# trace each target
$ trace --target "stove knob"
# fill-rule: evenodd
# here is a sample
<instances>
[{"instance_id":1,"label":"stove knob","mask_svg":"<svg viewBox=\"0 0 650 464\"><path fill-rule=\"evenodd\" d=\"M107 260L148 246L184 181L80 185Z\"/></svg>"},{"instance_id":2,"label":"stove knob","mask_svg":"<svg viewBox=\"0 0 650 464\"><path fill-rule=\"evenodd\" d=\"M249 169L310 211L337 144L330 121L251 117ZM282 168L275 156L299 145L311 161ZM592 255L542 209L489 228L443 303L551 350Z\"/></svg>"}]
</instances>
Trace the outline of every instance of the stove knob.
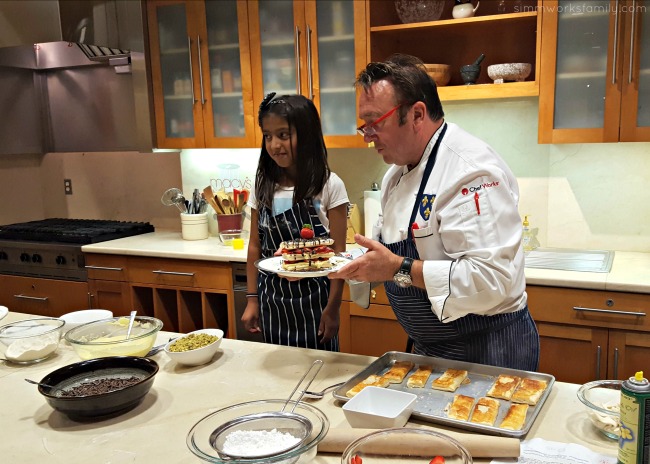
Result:
<instances>
[{"instance_id":1,"label":"stove knob","mask_svg":"<svg viewBox=\"0 0 650 464\"><path fill-rule=\"evenodd\" d=\"M22 253L20 256L21 263L22 262L29 262L31 258L29 254L25 253Z\"/></svg>"},{"instance_id":2,"label":"stove knob","mask_svg":"<svg viewBox=\"0 0 650 464\"><path fill-rule=\"evenodd\" d=\"M42 262L42 258L41 255L37 254L33 254L31 259L33 263L40 263Z\"/></svg>"},{"instance_id":3,"label":"stove knob","mask_svg":"<svg viewBox=\"0 0 650 464\"><path fill-rule=\"evenodd\" d=\"M66 263L66 259L64 256L58 255L55 260L56 264L61 265L67 264Z\"/></svg>"},{"instance_id":4,"label":"stove knob","mask_svg":"<svg viewBox=\"0 0 650 464\"><path fill-rule=\"evenodd\" d=\"M8 256L6 252L2 251L0 251L0 260L8 260Z\"/></svg>"}]
</instances>

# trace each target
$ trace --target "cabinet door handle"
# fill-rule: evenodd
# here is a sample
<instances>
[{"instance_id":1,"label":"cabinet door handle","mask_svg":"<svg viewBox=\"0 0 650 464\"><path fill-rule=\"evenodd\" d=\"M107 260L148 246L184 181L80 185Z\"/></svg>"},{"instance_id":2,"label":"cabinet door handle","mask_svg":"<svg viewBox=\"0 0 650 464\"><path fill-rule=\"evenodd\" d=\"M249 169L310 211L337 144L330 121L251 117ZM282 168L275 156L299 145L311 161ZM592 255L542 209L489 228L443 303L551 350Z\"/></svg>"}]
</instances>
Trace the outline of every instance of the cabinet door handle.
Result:
<instances>
[{"instance_id":1,"label":"cabinet door handle","mask_svg":"<svg viewBox=\"0 0 650 464\"><path fill-rule=\"evenodd\" d=\"M313 88L312 63L311 38L311 29L309 25L307 25L307 62L308 70L307 68L308 76L308 91L309 93L308 98L312 100L314 99Z\"/></svg>"},{"instance_id":2,"label":"cabinet door handle","mask_svg":"<svg viewBox=\"0 0 650 464\"><path fill-rule=\"evenodd\" d=\"M631 22L630 45L630 58L629 65L628 84L632 82L633 67L634 61L634 51L635 39L636 5L636 0L633 0L632 5L632 18Z\"/></svg>"},{"instance_id":3,"label":"cabinet door handle","mask_svg":"<svg viewBox=\"0 0 650 464\"><path fill-rule=\"evenodd\" d=\"M296 77L297 81L297 94L301 94L301 81L300 58L300 45L299 40L300 34L300 30L297 25L295 28L295 33L294 37L295 43Z\"/></svg>"},{"instance_id":4,"label":"cabinet door handle","mask_svg":"<svg viewBox=\"0 0 650 464\"><path fill-rule=\"evenodd\" d=\"M618 368L619 356L619 352L618 348L615 348L614 353L614 360L613 373L613 377L614 379L618 379Z\"/></svg>"},{"instance_id":5,"label":"cabinet door handle","mask_svg":"<svg viewBox=\"0 0 650 464\"><path fill-rule=\"evenodd\" d=\"M600 309L580 307L573 307L573 310L577 311L588 312L603 313L621 315L637 316L642 317L647 315L642 312L622 311L612 310Z\"/></svg>"},{"instance_id":6,"label":"cabinet door handle","mask_svg":"<svg viewBox=\"0 0 650 464\"><path fill-rule=\"evenodd\" d=\"M193 75L193 67L191 51L191 38L192 37L188 36L188 52L189 60L190 78L192 93L192 97L193 105L197 101L195 97L194 87L193 82L194 82Z\"/></svg>"},{"instance_id":7,"label":"cabinet door handle","mask_svg":"<svg viewBox=\"0 0 650 464\"><path fill-rule=\"evenodd\" d=\"M93 307L92 302L94 295L90 292L87 293L88 303L88 307L92 309Z\"/></svg>"},{"instance_id":8,"label":"cabinet door handle","mask_svg":"<svg viewBox=\"0 0 650 464\"><path fill-rule=\"evenodd\" d=\"M106 267L100 266L86 265L85 268L88 269L97 270L116 271L120 272L123 271L123 268L115 267Z\"/></svg>"},{"instance_id":9,"label":"cabinet door handle","mask_svg":"<svg viewBox=\"0 0 650 464\"><path fill-rule=\"evenodd\" d=\"M597 347L596 362L596 380L600 380L601 378L601 357L602 349L600 345Z\"/></svg>"},{"instance_id":10,"label":"cabinet door handle","mask_svg":"<svg viewBox=\"0 0 650 464\"><path fill-rule=\"evenodd\" d=\"M200 86L201 96L201 102L203 106L206 102L204 90L203 77L202 65L201 52L201 45L200 36L197 36L197 51L198 55L199 73Z\"/></svg>"},{"instance_id":11,"label":"cabinet door handle","mask_svg":"<svg viewBox=\"0 0 650 464\"><path fill-rule=\"evenodd\" d=\"M616 79L617 57L618 40L619 18L619 0L616 0L615 7L615 25L613 50L612 71L612 84L616 84Z\"/></svg>"},{"instance_id":12,"label":"cabinet door handle","mask_svg":"<svg viewBox=\"0 0 650 464\"><path fill-rule=\"evenodd\" d=\"M151 271L155 274L170 275L193 277L196 274L192 272L177 272L158 270Z\"/></svg>"},{"instance_id":13,"label":"cabinet door handle","mask_svg":"<svg viewBox=\"0 0 650 464\"><path fill-rule=\"evenodd\" d=\"M18 295L14 295L15 298L20 299L32 300L39 301L44 301L42 302L48 301L48 297L34 297L20 294Z\"/></svg>"}]
</instances>

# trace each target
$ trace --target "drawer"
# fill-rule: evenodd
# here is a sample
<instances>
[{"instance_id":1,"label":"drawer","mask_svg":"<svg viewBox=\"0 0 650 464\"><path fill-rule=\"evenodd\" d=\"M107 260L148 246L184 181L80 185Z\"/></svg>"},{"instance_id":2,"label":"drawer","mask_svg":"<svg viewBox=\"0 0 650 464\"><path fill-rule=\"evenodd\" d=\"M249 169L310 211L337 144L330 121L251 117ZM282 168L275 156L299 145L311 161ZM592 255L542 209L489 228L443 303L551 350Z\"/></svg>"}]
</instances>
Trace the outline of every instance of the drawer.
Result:
<instances>
[{"instance_id":1,"label":"drawer","mask_svg":"<svg viewBox=\"0 0 650 464\"><path fill-rule=\"evenodd\" d=\"M388 305L390 304L387 297L384 286L380 285L371 290L370 300L370 304L379 304ZM351 301L350 294L349 285L345 284L343 292L342 299L347 301Z\"/></svg>"},{"instance_id":2,"label":"drawer","mask_svg":"<svg viewBox=\"0 0 650 464\"><path fill-rule=\"evenodd\" d=\"M129 257L128 264L128 272L130 283L143 283L168 286L191 287L227 290L232 290L232 272L230 263L218 263L206 261L186 260L177 260L137 257Z\"/></svg>"},{"instance_id":3,"label":"drawer","mask_svg":"<svg viewBox=\"0 0 650 464\"><path fill-rule=\"evenodd\" d=\"M554 287L528 286L527 291L529 308L534 320L539 321L598 327L641 330L650 331L650 295L634 293L600 291Z\"/></svg>"},{"instance_id":4,"label":"drawer","mask_svg":"<svg viewBox=\"0 0 650 464\"><path fill-rule=\"evenodd\" d=\"M85 254L86 269L88 273L88 279L118 281L126 282L128 277L127 270L127 260L126 256L101 254Z\"/></svg>"}]
</instances>

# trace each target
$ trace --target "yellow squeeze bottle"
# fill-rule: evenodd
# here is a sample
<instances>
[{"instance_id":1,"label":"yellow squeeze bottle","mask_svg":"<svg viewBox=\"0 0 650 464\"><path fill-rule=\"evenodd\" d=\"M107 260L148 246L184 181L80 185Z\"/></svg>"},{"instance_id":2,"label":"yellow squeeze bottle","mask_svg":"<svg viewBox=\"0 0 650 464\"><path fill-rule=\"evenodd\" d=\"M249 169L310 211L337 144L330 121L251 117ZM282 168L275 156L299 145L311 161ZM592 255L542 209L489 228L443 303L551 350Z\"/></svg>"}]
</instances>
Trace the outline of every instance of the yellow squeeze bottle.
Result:
<instances>
[{"instance_id":1,"label":"yellow squeeze bottle","mask_svg":"<svg viewBox=\"0 0 650 464\"><path fill-rule=\"evenodd\" d=\"M533 235L528 218L529 215L525 215L524 218L523 224L522 243L524 252L528 252L533 250L535 248L534 243L534 239Z\"/></svg>"}]
</instances>

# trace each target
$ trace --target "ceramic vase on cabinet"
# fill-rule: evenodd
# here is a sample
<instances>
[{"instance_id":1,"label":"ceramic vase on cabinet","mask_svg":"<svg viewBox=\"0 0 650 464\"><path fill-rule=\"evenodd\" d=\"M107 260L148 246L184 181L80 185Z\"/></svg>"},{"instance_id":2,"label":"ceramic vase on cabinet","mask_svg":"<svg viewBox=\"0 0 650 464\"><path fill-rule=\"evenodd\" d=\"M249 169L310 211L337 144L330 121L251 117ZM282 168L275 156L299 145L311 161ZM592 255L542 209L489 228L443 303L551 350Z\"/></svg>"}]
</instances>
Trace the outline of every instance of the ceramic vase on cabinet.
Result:
<instances>
[{"instance_id":1,"label":"ceramic vase on cabinet","mask_svg":"<svg viewBox=\"0 0 650 464\"><path fill-rule=\"evenodd\" d=\"M475 8L469 0L456 0L456 4L452 10L452 14L453 18L458 19L473 17L475 14L480 2L478 0Z\"/></svg>"}]
</instances>

